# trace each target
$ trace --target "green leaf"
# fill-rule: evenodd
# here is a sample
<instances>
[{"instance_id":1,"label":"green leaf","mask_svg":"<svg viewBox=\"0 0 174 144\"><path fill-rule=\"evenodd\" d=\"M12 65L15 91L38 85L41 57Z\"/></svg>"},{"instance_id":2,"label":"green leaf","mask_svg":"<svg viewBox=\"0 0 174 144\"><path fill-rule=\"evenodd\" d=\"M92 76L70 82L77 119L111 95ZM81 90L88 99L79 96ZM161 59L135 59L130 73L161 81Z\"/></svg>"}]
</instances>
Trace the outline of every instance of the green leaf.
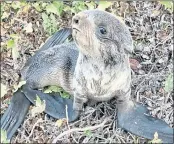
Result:
<instances>
[{"instance_id":1,"label":"green leaf","mask_svg":"<svg viewBox=\"0 0 174 144\"><path fill-rule=\"evenodd\" d=\"M164 5L166 9L169 9L172 13L173 11L173 2L171 1L158 1L163 5Z\"/></svg>"},{"instance_id":2,"label":"green leaf","mask_svg":"<svg viewBox=\"0 0 174 144\"><path fill-rule=\"evenodd\" d=\"M1 129L1 143L10 143L10 140L7 139L7 132L5 130Z\"/></svg>"},{"instance_id":3,"label":"green leaf","mask_svg":"<svg viewBox=\"0 0 174 144\"><path fill-rule=\"evenodd\" d=\"M21 8L21 3L22 2L16 1L11 3L13 4L11 5L13 9L16 9L14 10Z\"/></svg>"},{"instance_id":4,"label":"green leaf","mask_svg":"<svg viewBox=\"0 0 174 144\"><path fill-rule=\"evenodd\" d=\"M15 34L11 34L10 37L16 40L19 38L19 35Z\"/></svg>"},{"instance_id":5,"label":"green leaf","mask_svg":"<svg viewBox=\"0 0 174 144\"><path fill-rule=\"evenodd\" d=\"M8 40L6 44L7 44L7 48L13 48L15 45L14 39L9 39L11 40Z\"/></svg>"},{"instance_id":6,"label":"green leaf","mask_svg":"<svg viewBox=\"0 0 174 144\"><path fill-rule=\"evenodd\" d=\"M35 99L36 105L37 106L41 106L42 104L42 102L38 95L36 95L36 101Z\"/></svg>"},{"instance_id":7,"label":"green leaf","mask_svg":"<svg viewBox=\"0 0 174 144\"><path fill-rule=\"evenodd\" d=\"M18 85L14 85L14 90L15 88L14 92L15 92L25 84L26 84L26 81L20 81Z\"/></svg>"},{"instance_id":8,"label":"green leaf","mask_svg":"<svg viewBox=\"0 0 174 144\"><path fill-rule=\"evenodd\" d=\"M66 99L70 98L70 94L68 93L63 90L62 91L60 94L62 98L68 98Z\"/></svg>"},{"instance_id":9,"label":"green leaf","mask_svg":"<svg viewBox=\"0 0 174 144\"><path fill-rule=\"evenodd\" d=\"M46 8L46 7L48 4L49 3L41 2L42 8Z\"/></svg>"},{"instance_id":10,"label":"green leaf","mask_svg":"<svg viewBox=\"0 0 174 144\"><path fill-rule=\"evenodd\" d=\"M41 113L45 110L46 106L45 100L41 101L41 100L37 94L36 97L35 103L36 107L35 105L31 111L32 117L36 114Z\"/></svg>"},{"instance_id":11,"label":"green leaf","mask_svg":"<svg viewBox=\"0 0 174 144\"><path fill-rule=\"evenodd\" d=\"M55 4L50 4L46 6L46 9L47 13L52 13L57 14L57 8L53 5Z\"/></svg>"},{"instance_id":12,"label":"green leaf","mask_svg":"<svg viewBox=\"0 0 174 144\"><path fill-rule=\"evenodd\" d=\"M147 143L153 143L151 144L155 143L153 144L159 143L157 144L162 143L162 140L158 138L158 134L159 133L155 132L154 137L155 138Z\"/></svg>"},{"instance_id":13,"label":"green leaf","mask_svg":"<svg viewBox=\"0 0 174 144\"><path fill-rule=\"evenodd\" d=\"M62 2L52 1L54 2L46 6L46 9L47 13L53 13L59 16L62 14L63 8L63 3Z\"/></svg>"},{"instance_id":14,"label":"green leaf","mask_svg":"<svg viewBox=\"0 0 174 144\"><path fill-rule=\"evenodd\" d=\"M72 7L71 12L74 13L78 13L79 12L87 9L87 7L86 7L84 2L80 1L73 1L72 3Z\"/></svg>"},{"instance_id":15,"label":"green leaf","mask_svg":"<svg viewBox=\"0 0 174 144\"><path fill-rule=\"evenodd\" d=\"M166 78L164 90L167 92L171 92L173 89L173 73L172 73L170 74L169 74L167 78Z\"/></svg>"},{"instance_id":16,"label":"green leaf","mask_svg":"<svg viewBox=\"0 0 174 144\"><path fill-rule=\"evenodd\" d=\"M0 13L2 14L1 19L8 18L10 14L11 13L5 12Z\"/></svg>"},{"instance_id":17,"label":"green leaf","mask_svg":"<svg viewBox=\"0 0 174 144\"><path fill-rule=\"evenodd\" d=\"M49 93L56 92L54 93L58 92L61 92L61 88L57 86L49 86L48 88L44 90L44 93Z\"/></svg>"},{"instance_id":18,"label":"green leaf","mask_svg":"<svg viewBox=\"0 0 174 144\"><path fill-rule=\"evenodd\" d=\"M104 10L112 5L112 2L106 1L100 1L99 4L98 9L103 10Z\"/></svg>"},{"instance_id":19,"label":"green leaf","mask_svg":"<svg viewBox=\"0 0 174 144\"><path fill-rule=\"evenodd\" d=\"M49 28L49 24L50 26L48 15L47 17L46 13L42 13L43 25L45 31L47 31L47 29Z\"/></svg>"},{"instance_id":20,"label":"green leaf","mask_svg":"<svg viewBox=\"0 0 174 144\"><path fill-rule=\"evenodd\" d=\"M42 13L42 18L44 22L44 23L48 23L48 17L46 13Z\"/></svg>"},{"instance_id":21,"label":"green leaf","mask_svg":"<svg viewBox=\"0 0 174 144\"><path fill-rule=\"evenodd\" d=\"M62 14L64 6L63 2L59 1L60 2L56 1L53 1L53 4L56 8L57 6L57 14L60 16Z\"/></svg>"},{"instance_id":22,"label":"green leaf","mask_svg":"<svg viewBox=\"0 0 174 144\"><path fill-rule=\"evenodd\" d=\"M12 50L12 56L13 60L17 60L15 59L19 58L19 53L17 49L17 47L13 47Z\"/></svg>"},{"instance_id":23,"label":"green leaf","mask_svg":"<svg viewBox=\"0 0 174 144\"><path fill-rule=\"evenodd\" d=\"M55 92L56 93L60 93L60 96L63 98L70 98L70 94L63 90L64 89L58 86L48 86L48 88L46 88L42 91L45 93L50 93Z\"/></svg>"},{"instance_id":24,"label":"green leaf","mask_svg":"<svg viewBox=\"0 0 174 144\"><path fill-rule=\"evenodd\" d=\"M33 7L38 11L40 12L41 11L41 7L39 3L37 2L38 3L33 3Z\"/></svg>"},{"instance_id":25,"label":"green leaf","mask_svg":"<svg viewBox=\"0 0 174 144\"><path fill-rule=\"evenodd\" d=\"M89 10L96 8L95 7L95 2L91 1L90 3L88 2L85 3L87 6Z\"/></svg>"},{"instance_id":26,"label":"green leaf","mask_svg":"<svg viewBox=\"0 0 174 144\"><path fill-rule=\"evenodd\" d=\"M91 130L87 130L85 132L84 130L84 134L88 137L91 137L92 133Z\"/></svg>"}]
</instances>

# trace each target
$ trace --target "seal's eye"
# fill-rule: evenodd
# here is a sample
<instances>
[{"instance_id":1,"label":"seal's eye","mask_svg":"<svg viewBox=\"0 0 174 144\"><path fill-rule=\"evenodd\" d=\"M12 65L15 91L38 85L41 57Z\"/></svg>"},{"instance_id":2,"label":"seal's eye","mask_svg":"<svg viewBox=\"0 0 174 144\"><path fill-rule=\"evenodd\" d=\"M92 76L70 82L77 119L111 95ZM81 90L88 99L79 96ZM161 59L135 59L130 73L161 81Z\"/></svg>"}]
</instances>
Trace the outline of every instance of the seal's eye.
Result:
<instances>
[{"instance_id":1,"label":"seal's eye","mask_svg":"<svg viewBox=\"0 0 174 144\"><path fill-rule=\"evenodd\" d=\"M107 33L106 29L102 27L99 28L101 34L103 34L103 35Z\"/></svg>"}]
</instances>

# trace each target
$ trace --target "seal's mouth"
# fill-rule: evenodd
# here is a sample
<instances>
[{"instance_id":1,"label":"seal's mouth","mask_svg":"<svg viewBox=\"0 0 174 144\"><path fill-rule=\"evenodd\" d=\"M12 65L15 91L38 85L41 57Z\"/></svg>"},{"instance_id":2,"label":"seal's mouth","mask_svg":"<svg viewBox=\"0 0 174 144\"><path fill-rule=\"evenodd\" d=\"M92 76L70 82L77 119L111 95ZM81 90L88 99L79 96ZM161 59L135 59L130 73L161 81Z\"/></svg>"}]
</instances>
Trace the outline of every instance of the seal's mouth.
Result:
<instances>
[{"instance_id":1,"label":"seal's mouth","mask_svg":"<svg viewBox=\"0 0 174 144\"><path fill-rule=\"evenodd\" d=\"M77 31L80 32L80 30L74 27L72 27L73 31Z\"/></svg>"}]
</instances>

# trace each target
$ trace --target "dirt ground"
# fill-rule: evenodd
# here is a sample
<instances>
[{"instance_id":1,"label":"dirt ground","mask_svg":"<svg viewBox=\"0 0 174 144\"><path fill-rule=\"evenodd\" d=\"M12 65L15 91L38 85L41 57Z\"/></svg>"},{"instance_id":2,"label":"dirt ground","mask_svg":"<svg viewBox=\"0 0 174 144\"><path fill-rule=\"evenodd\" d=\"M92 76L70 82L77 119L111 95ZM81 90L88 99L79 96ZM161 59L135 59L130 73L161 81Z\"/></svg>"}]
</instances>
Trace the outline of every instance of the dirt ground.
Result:
<instances>
[{"instance_id":1,"label":"dirt ground","mask_svg":"<svg viewBox=\"0 0 174 144\"><path fill-rule=\"evenodd\" d=\"M148 107L150 114L163 120L171 126L173 127L173 91L167 93L164 89L164 83L169 74L173 72L173 14L158 2L139 2L132 1L128 2L113 2L112 6L106 10L110 11L122 17L126 24L129 28L134 40L134 52L131 57L133 65L132 68L132 98L136 101ZM128 143L147 142L145 138L138 137L117 127L116 116L116 103L114 99L113 101L99 103L92 107L88 106L85 108L85 112L81 113L79 120L72 123L66 124L66 123L59 127L55 125L56 120L43 113L32 117L31 113L32 105L26 117L24 122L18 130L12 139L12 143L50 143L58 136L62 133L77 128L82 128L93 126L98 127L94 130L76 131L61 137L60 142L65 143L97 143L101 142L106 143ZM13 12L1 25L1 32L2 48L5 47L5 43L10 37L9 35L16 32L21 36L17 43L17 47L19 54L18 58L13 57L12 50L10 49L1 49L1 82L7 87L8 92L1 100L1 114L3 114L7 107L12 94L12 90L14 85L18 84L21 70L28 58L33 55L36 50L43 44L48 37L48 33L44 29L42 25L43 20L40 13L34 8L32 7L25 13L21 13L17 16ZM68 15L65 11L65 14L56 20L59 28L67 26L70 27L72 15ZM33 32L31 33L27 33L21 28L26 22L32 22ZM110 119L104 124L106 118ZM11 23L13 19L15 22Z\"/></svg>"}]
</instances>

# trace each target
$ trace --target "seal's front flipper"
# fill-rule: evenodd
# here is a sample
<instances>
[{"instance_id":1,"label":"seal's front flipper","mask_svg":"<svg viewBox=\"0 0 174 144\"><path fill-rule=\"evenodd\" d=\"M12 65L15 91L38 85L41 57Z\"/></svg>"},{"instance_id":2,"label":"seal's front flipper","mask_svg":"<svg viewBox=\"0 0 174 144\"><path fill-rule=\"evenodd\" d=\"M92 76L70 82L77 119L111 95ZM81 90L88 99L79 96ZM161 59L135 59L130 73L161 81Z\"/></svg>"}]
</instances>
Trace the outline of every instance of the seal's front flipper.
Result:
<instances>
[{"instance_id":1,"label":"seal's front flipper","mask_svg":"<svg viewBox=\"0 0 174 144\"><path fill-rule=\"evenodd\" d=\"M45 43L36 53L38 53L40 51L45 50L56 45L62 44L63 43L70 37L72 33L72 29L70 28L64 28L58 31L49 38L48 39Z\"/></svg>"},{"instance_id":2,"label":"seal's front flipper","mask_svg":"<svg viewBox=\"0 0 174 144\"><path fill-rule=\"evenodd\" d=\"M43 93L43 92L38 90L34 90L30 88L26 85L24 85L23 88L23 92L28 99L35 105L36 96L38 96L42 101L44 100L46 105L45 112L46 113L55 118L59 119L66 118L66 104L67 106L67 110L69 122L71 122L77 119L79 115L79 112L73 110L73 100L71 99L65 99L61 97L57 94L56 96L52 96L49 94Z\"/></svg>"},{"instance_id":3,"label":"seal's front flipper","mask_svg":"<svg viewBox=\"0 0 174 144\"><path fill-rule=\"evenodd\" d=\"M145 107L139 104L134 104L136 105L132 106L131 107L126 109L125 107L126 105L118 107L118 125L122 128L136 135L141 136L148 139L153 139L154 137L154 133L157 132L158 134L158 138L162 140L165 143L173 143L173 129L167 125L168 124L161 120L160 119L154 118L151 116L146 115L148 111Z\"/></svg>"},{"instance_id":4,"label":"seal's front flipper","mask_svg":"<svg viewBox=\"0 0 174 144\"><path fill-rule=\"evenodd\" d=\"M13 135L16 131L23 121L25 117L25 116L28 111L30 104L30 102L24 95L21 91L22 90L18 90L17 93L16 91L12 97L10 104L8 108L3 115L1 119L1 129L5 130L7 133L7 138L10 139L11 139Z\"/></svg>"},{"instance_id":5,"label":"seal's front flipper","mask_svg":"<svg viewBox=\"0 0 174 144\"><path fill-rule=\"evenodd\" d=\"M35 54L29 59L25 65L25 67L27 67L31 64L34 59L41 51L51 48L56 45L58 45L64 43L70 36L71 38L72 30L71 28L64 28L58 31L53 35L49 38L47 40L43 46L41 46L41 48L35 52Z\"/></svg>"}]
</instances>

